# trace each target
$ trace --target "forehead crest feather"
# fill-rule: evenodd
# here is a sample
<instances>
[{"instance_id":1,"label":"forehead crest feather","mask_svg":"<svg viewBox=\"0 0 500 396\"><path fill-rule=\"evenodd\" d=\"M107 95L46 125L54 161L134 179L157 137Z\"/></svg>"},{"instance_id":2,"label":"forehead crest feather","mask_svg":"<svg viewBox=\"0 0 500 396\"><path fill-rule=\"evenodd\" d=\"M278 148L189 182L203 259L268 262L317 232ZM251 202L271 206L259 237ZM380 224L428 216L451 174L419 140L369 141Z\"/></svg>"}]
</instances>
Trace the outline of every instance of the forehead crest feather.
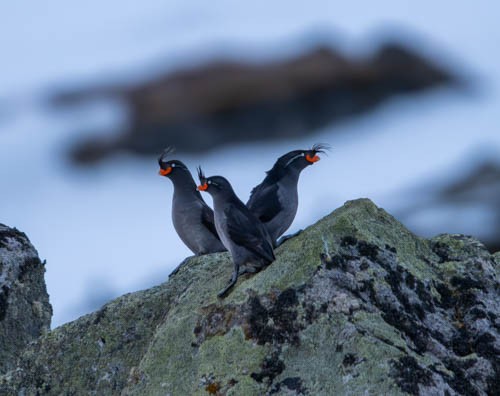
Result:
<instances>
[{"instance_id":1,"label":"forehead crest feather","mask_svg":"<svg viewBox=\"0 0 500 396\"><path fill-rule=\"evenodd\" d=\"M202 169L201 166L199 166L198 165L197 170L198 177L201 183L203 181L206 180L206 178Z\"/></svg>"},{"instance_id":2,"label":"forehead crest feather","mask_svg":"<svg viewBox=\"0 0 500 396\"><path fill-rule=\"evenodd\" d=\"M175 151L173 147L170 146L164 149L164 150L158 159L158 163L161 168L162 166L166 161L167 156Z\"/></svg>"},{"instance_id":3,"label":"forehead crest feather","mask_svg":"<svg viewBox=\"0 0 500 396\"><path fill-rule=\"evenodd\" d=\"M331 149L330 145L329 145L325 143L316 143L311 147L310 151L317 153L322 153L326 154L326 151L330 151Z\"/></svg>"}]
</instances>

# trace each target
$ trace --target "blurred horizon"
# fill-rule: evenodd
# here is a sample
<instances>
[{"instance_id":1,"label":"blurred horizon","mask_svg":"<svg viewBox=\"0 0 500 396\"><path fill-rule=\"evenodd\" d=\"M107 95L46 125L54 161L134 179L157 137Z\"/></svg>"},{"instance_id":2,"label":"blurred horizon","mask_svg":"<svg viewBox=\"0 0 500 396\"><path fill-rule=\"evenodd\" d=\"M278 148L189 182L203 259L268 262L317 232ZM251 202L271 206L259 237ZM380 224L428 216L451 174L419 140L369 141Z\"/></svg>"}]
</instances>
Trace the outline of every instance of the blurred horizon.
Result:
<instances>
[{"instance_id":1,"label":"blurred horizon","mask_svg":"<svg viewBox=\"0 0 500 396\"><path fill-rule=\"evenodd\" d=\"M303 173L299 184L300 203L297 217L288 234L310 225L350 199L369 197L417 234L426 237L445 232L473 234L493 250L500 250L500 136L496 122L500 108L500 55L495 47L500 31L495 15L500 6L488 0L472 4L384 1L369 6L360 2L338 4L322 1L299 4L257 2L236 4L226 1L185 3L173 1L87 3L76 6L56 0L47 5L3 4L0 8L8 18L0 28L3 59L0 81L0 175L5 193L0 196L0 222L24 231L47 264L46 282L54 309L53 327L98 308L109 299L168 280L168 274L190 253L175 234L170 217L172 185L157 176L156 157L169 141L182 148L176 153L193 171L200 163L208 174L225 174L243 201L279 156L292 149L309 147L316 142L328 142L333 148L330 155Z\"/></svg>"}]
</instances>

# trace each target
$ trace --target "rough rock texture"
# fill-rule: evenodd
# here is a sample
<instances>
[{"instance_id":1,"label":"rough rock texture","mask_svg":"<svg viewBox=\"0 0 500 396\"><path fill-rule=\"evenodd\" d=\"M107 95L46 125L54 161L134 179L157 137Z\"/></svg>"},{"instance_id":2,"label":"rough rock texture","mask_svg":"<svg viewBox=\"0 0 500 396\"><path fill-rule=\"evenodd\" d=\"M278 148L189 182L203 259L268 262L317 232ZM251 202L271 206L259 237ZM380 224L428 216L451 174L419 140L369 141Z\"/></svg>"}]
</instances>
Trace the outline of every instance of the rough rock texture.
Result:
<instances>
[{"instance_id":1,"label":"rough rock texture","mask_svg":"<svg viewBox=\"0 0 500 396\"><path fill-rule=\"evenodd\" d=\"M0 374L16 367L16 361L20 353L30 341L35 340L43 333L49 330L52 311L45 285L44 277L45 267L41 262L36 251L24 233L0 224Z\"/></svg>"},{"instance_id":2,"label":"rough rock texture","mask_svg":"<svg viewBox=\"0 0 500 396\"><path fill-rule=\"evenodd\" d=\"M387 43L366 56L357 58L343 54L329 45L319 44L290 59L273 59L259 62L234 59L218 60L176 71L169 70L132 86L128 85L96 87L62 93L53 98L54 104L68 104L104 96L116 98L127 107L129 118L127 125L116 138L110 138L109 133L94 133L95 137L78 145L72 157L81 163L89 163L119 151L158 155L166 146L173 146L182 151L205 151L236 142L242 142L285 139L311 134L328 125L354 115L365 113L394 95L409 94L459 82L453 73L405 45Z\"/></svg>"},{"instance_id":3,"label":"rough rock texture","mask_svg":"<svg viewBox=\"0 0 500 396\"><path fill-rule=\"evenodd\" d=\"M0 378L0 394L28 394L217 395L494 395L500 382L500 306L498 277L500 254L491 255L478 240L461 235L442 235L429 240L416 237L393 218L368 200L349 202L277 249L277 260L261 273L241 279L231 294L224 300L217 299L216 294L227 280L231 264L227 253L190 258L168 282L152 289L124 296L106 305L99 311L61 327L44 336L24 353L19 367Z\"/></svg>"}]
</instances>

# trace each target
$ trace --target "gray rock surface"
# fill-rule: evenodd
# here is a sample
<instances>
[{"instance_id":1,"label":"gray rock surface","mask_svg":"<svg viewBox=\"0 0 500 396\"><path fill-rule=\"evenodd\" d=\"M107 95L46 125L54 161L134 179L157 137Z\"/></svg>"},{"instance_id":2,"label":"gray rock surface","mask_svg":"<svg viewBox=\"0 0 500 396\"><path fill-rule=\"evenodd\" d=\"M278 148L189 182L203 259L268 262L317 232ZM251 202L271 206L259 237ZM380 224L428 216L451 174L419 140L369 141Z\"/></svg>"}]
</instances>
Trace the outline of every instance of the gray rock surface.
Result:
<instances>
[{"instance_id":1,"label":"gray rock surface","mask_svg":"<svg viewBox=\"0 0 500 396\"><path fill-rule=\"evenodd\" d=\"M491 255L478 240L461 235L441 235L431 239L422 239L412 234L391 216L367 199L349 202L277 249L277 260L262 272L242 278L226 300L217 299L216 294L226 281L232 266L227 253L189 258L168 282L148 290L126 295L107 304L100 310L45 334L25 351L17 368L0 377L0 394L110 395L495 395L499 388L500 316L499 279L500 254Z\"/></svg>"},{"instance_id":2,"label":"gray rock surface","mask_svg":"<svg viewBox=\"0 0 500 396\"><path fill-rule=\"evenodd\" d=\"M16 361L20 353L30 341L37 339L41 334L49 330L52 311L44 280L45 267L41 262L36 251L24 233L0 224L0 374L16 366Z\"/></svg>"}]
</instances>

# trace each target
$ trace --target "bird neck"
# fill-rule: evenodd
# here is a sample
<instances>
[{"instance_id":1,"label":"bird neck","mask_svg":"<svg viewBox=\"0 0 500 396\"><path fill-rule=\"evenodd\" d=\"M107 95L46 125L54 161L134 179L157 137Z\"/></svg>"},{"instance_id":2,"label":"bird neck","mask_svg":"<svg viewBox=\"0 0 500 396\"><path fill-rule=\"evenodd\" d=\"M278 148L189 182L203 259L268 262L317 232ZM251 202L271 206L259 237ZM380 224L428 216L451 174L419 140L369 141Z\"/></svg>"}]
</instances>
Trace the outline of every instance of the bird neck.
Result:
<instances>
[{"instance_id":1,"label":"bird neck","mask_svg":"<svg viewBox=\"0 0 500 396\"><path fill-rule=\"evenodd\" d=\"M297 183L301 172L305 167L296 160L285 167L276 165L268 172L266 178L264 182L272 184L281 182L285 184L290 183Z\"/></svg>"},{"instance_id":2,"label":"bird neck","mask_svg":"<svg viewBox=\"0 0 500 396\"><path fill-rule=\"evenodd\" d=\"M221 208L228 202L241 202L240 200L232 189L228 190L222 191L220 191L217 193L212 195L213 198L214 208L220 207Z\"/></svg>"},{"instance_id":3,"label":"bird neck","mask_svg":"<svg viewBox=\"0 0 500 396\"><path fill-rule=\"evenodd\" d=\"M199 192L197 190L194 180L189 172L180 172L175 175L172 175L170 178L174 186L174 197L177 196L187 197L191 196L194 198L200 196Z\"/></svg>"},{"instance_id":4,"label":"bird neck","mask_svg":"<svg viewBox=\"0 0 500 396\"><path fill-rule=\"evenodd\" d=\"M292 184L297 184L301 172L304 168L304 167L292 164L291 163L289 167L287 167L286 171L281 179L281 182L285 184L291 183Z\"/></svg>"}]
</instances>

